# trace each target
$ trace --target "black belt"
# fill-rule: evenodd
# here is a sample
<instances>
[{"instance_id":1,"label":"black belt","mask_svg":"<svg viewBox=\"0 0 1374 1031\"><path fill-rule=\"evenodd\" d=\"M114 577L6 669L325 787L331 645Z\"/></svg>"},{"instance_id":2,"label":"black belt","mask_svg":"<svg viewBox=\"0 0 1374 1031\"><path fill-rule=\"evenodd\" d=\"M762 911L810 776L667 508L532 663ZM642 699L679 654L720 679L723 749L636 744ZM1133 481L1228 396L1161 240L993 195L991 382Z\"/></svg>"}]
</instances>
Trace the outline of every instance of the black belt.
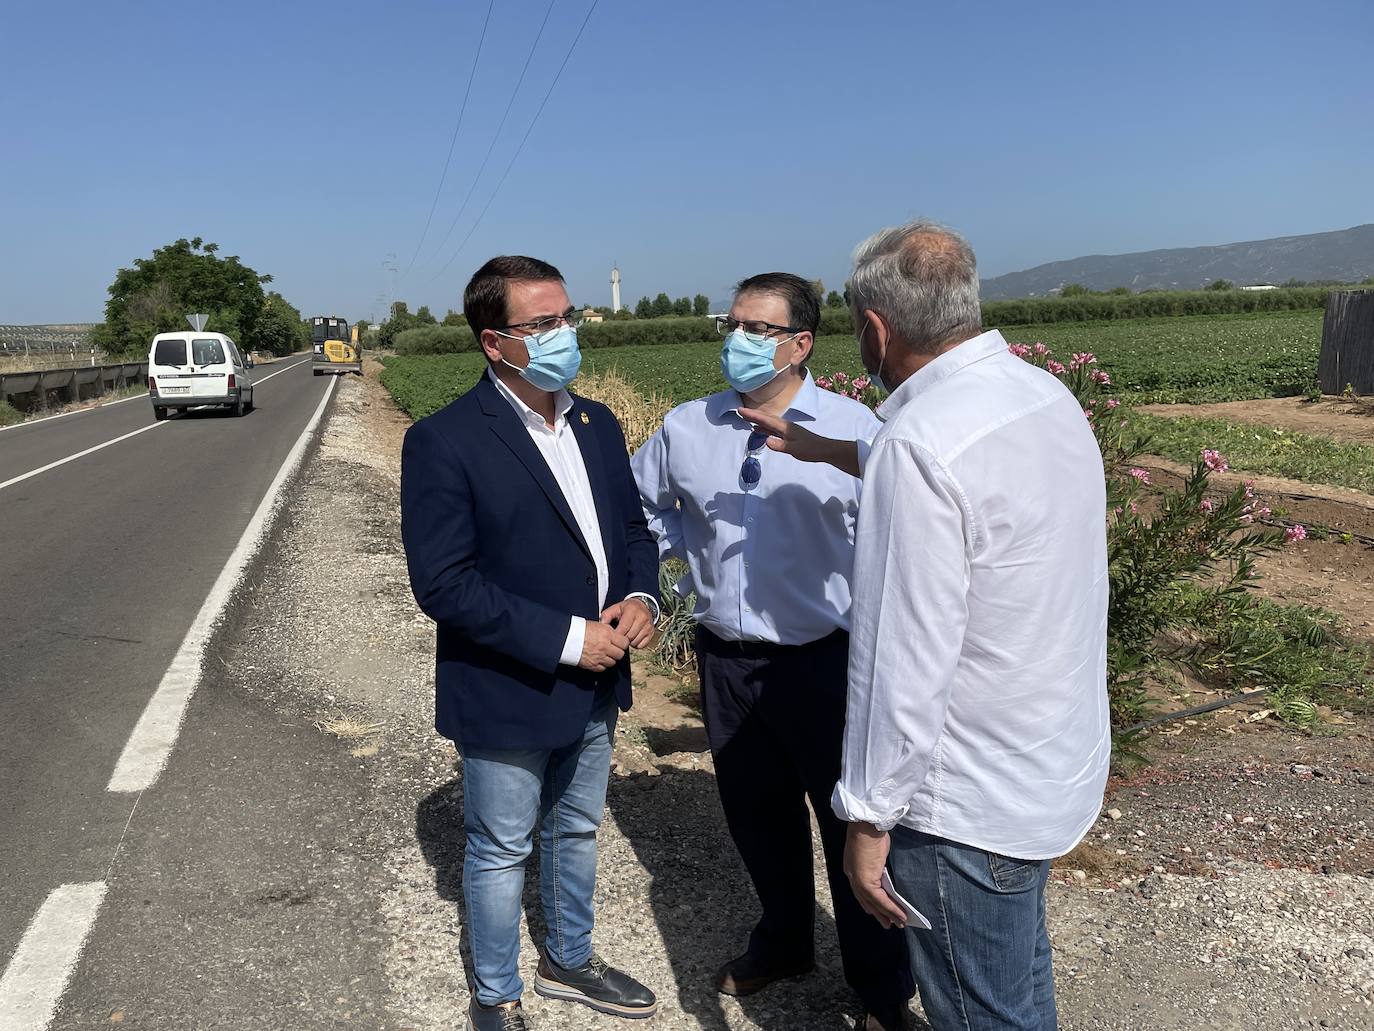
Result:
<instances>
[{"instance_id":1,"label":"black belt","mask_svg":"<svg viewBox=\"0 0 1374 1031\"><path fill-rule=\"evenodd\" d=\"M708 654L726 657L753 659L773 657L781 653L795 652L799 650L826 647L848 642L849 633L843 629L837 629L823 638L795 645L786 645L774 642L760 641L729 640L722 638L704 626L697 625L697 647Z\"/></svg>"}]
</instances>

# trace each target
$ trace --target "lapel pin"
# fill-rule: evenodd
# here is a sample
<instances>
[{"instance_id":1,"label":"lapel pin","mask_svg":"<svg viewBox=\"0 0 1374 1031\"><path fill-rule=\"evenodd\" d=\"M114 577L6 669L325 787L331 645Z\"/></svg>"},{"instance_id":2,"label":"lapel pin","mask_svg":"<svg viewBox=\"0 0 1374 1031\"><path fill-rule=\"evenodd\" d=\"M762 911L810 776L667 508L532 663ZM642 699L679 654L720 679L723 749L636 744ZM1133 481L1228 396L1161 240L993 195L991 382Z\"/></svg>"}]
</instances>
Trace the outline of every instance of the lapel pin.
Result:
<instances>
[{"instance_id":1,"label":"lapel pin","mask_svg":"<svg viewBox=\"0 0 1374 1031\"><path fill-rule=\"evenodd\" d=\"M581 413L581 420L584 425L589 425L590 421L589 415L585 411Z\"/></svg>"}]
</instances>

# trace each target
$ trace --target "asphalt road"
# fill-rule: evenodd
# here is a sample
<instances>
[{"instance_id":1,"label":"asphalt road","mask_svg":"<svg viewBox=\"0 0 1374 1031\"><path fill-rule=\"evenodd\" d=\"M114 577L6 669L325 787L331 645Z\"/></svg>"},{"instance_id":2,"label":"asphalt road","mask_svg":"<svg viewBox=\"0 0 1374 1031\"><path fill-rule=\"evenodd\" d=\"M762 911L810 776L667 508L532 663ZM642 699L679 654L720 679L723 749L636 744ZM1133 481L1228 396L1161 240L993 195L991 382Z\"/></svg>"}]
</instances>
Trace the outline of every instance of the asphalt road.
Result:
<instances>
[{"instance_id":1,"label":"asphalt road","mask_svg":"<svg viewBox=\"0 0 1374 1031\"><path fill-rule=\"evenodd\" d=\"M107 791L112 771L134 727L264 494L320 402L329 380L311 376L308 359L296 357L256 369L255 410L241 418L218 412L190 412L156 424L148 401L138 399L0 432L0 786L0 969L5 969L36 912L55 887L70 883L111 882L103 913L128 911L114 864L124 838L148 851L153 840L188 837L186 799L215 786L225 729L194 704L168 773L177 773L180 753L189 748L209 771L180 770L196 790L156 783L135 814L132 795ZM107 447L14 482L16 478L110 441ZM245 734L252 722L247 714L233 713L233 730ZM158 824L159 807L178 811ZM122 932L97 923L97 935Z\"/></svg>"}]
</instances>

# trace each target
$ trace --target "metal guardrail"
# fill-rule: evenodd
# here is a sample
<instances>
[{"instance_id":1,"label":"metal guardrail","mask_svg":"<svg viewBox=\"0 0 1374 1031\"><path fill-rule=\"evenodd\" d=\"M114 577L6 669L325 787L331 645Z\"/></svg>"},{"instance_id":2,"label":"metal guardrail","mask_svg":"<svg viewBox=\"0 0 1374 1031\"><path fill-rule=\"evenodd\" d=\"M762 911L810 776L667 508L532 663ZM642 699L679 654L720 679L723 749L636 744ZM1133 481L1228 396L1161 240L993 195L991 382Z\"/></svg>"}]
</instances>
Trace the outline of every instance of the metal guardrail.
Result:
<instances>
[{"instance_id":1,"label":"metal guardrail","mask_svg":"<svg viewBox=\"0 0 1374 1031\"><path fill-rule=\"evenodd\" d=\"M29 400L14 406L27 410L45 410L49 405L50 396L55 396L59 403L72 403L125 387L140 384L146 385L148 373L148 362L137 362L56 369L0 373L0 403L9 402L11 397L22 398L32 396Z\"/></svg>"}]
</instances>

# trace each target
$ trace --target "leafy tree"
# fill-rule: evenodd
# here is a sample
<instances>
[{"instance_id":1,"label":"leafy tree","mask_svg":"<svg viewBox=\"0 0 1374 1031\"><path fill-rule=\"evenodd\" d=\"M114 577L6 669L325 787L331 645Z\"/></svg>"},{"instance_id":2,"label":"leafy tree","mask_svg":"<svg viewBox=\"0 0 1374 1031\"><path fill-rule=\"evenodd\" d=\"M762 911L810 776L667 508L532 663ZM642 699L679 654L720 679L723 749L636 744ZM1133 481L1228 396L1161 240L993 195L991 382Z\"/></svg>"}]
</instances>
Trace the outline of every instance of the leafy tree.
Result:
<instances>
[{"instance_id":1,"label":"leafy tree","mask_svg":"<svg viewBox=\"0 0 1374 1031\"><path fill-rule=\"evenodd\" d=\"M654 310L653 305L649 298L646 296L640 299L635 308L634 313L636 318L646 319L654 317Z\"/></svg>"},{"instance_id":2,"label":"leafy tree","mask_svg":"<svg viewBox=\"0 0 1374 1031\"><path fill-rule=\"evenodd\" d=\"M1221 291L1235 289L1235 284L1231 281L1224 279L1217 279L1207 285L1205 289Z\"/></svg>"},{"instance_id":3,"label":"leafy tree","mask_svg":"<svg viewBox=\"0 0 1374 1031\"><path fill-rule=\"evenodd\" d=\"M666 293L660 292L656 297L652 303L652 317L661 317L673 315L673 303Z\"/></svg>"},{"instance_id":4,"label":"leafy tree","mask_svg":"<svg viewBox=\"0 0 1374 1031\"><path fill-rule=\"evenodd\" d=\"M431 325L437 324L437 320L432 314L427 306L422 305L415 314L415 318L418 324Z\"/></svg>"},{"instance_id":5,"label":"leafy tree","mask_svg":"<svg viewBox=\"0 0 1374 1031\"><path fill-rule=\"evenodd\" d=\"M818 278L809 282L816 295L818 301L822 300L826 294L825 286L822 280Z\"/></svg>"},{"instance_id":6,"label":"leafy tree","mask_svg":"<svg viewBox=\"0 0 1374 1031\"><path fill-rule=\"evenodd\" d=\"M269 352L276 356L289 355L308 346L309 334L300 312L275 291L266 295L257 326L258 340L253 349Z\"/></svg>"},{"instance_id":7,"label":"leafy tree","mask_svg":"<svg viewBox=\"0 0 1374 1031\"><path fill-rule=\"evenodd\" d=\"M1060 292L1061 297L1085 296L1093 292L1089 288L1081 284L1073 283L1063 285Z\"/></svg>"},{"instance_id":8,"label":"leafy tree","mask_svg":"<svg viewBox=\"0 0 1374 1031\"><path fill-rule=\"evenodd\" d=\"M464 326L468 324L466 317L463 313L454 311L449 309L440 323L445 326Z\"/></svg>"},{"instance_id":9,"label":"leafy tree","mask_svg":"<svg viewBox=\"0 0 1374 1031\"><path fill-rule=\"evenodd\" d=\"M218 246L199 239L181 239L155 250L150 258L136 258L132 267L119 269L108 291L105 322L93 333L94 343L114 355L143 351L155 334L189 328L185 316L198 312L210 315L207 329L228 334L245 350L269 348L258 327L266 309L263 285L272 280L243 264L237 256L217 257ZM274 324L273 335L281 328Z\"/></svg>"},{"instance_id":10,"label":"leafy tree","mask_svg":"<svg viewBox=\"0 0 1374 1031\"><path fill-rule=\"evenodd\" d=\"M690 299L684 296L673 302L673 314L677 316L690 316L692 313L692 303Z\"/></svg>"},{"instance_id":11,"label":"leafy tree","mask_svg":"<svg viewBox=\"0 0 1374 1031\"><path fill-rule=\"evenodd\" d=\"M1118 286L1107 291L1108 294L1114 296L1129 296L1132 292L1128 287L1122 286Z\"/></svg>"},{"instance_id":12,"label":"leafy tree","mask_svg":"<svg viewBox=\"0 0 1374 1031\"><path fill-rule=\"evenodd\" d=\"M377 343L379 347L389 349L393 347L396 336L401 332L424 325L432 325L436 322L425 306L415 313L411 313L406 302L396 301L391 305L390 316L379 328ZM421 316L422 311L427 318Z\"/></svg>"},{"instance_id":13,"label":"leafy tree","mask_svg":"<svg viewBox=\"0 0 1374 1031\"><path fill-rule=\"evenodd\" d=\"M838 292L831 289L825 299L824 306L837 308L845 306L845 298Z\"/></svg>"},{"instance_id":14,"label":"leafy tree","mask_svg":"<svg viewBox=\"0 0 1374 1031\"><path fill-rule=\"evenodd\" d=\"M693 298L693 309L692 314L699 316L706 316L710 314L710 301L707 295L699 293Z\"/></svg>"}]
</instances>

